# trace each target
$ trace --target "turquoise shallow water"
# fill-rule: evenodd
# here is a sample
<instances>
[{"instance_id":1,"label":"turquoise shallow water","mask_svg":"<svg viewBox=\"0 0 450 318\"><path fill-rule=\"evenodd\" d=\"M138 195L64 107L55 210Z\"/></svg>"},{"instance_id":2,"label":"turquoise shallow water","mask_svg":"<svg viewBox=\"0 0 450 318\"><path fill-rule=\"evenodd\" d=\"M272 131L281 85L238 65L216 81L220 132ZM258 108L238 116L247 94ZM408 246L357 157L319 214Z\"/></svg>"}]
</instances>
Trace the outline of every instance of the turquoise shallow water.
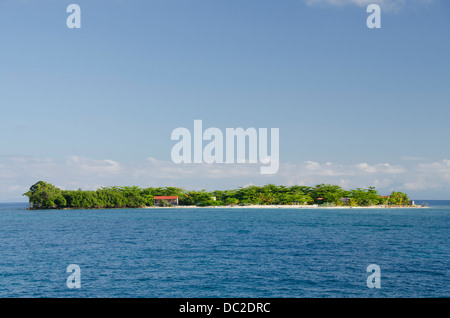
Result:
<instances>
[{"instance_id":1,"label":"turquoise shallow water","mask_svg":"<svg viewBox=\"0 0 450 318\"><path fill-rule=\"evenodd\" d=\"M0 204L0 297L236 297L450 297L449 259L450 207L432 207L428 209L348 209L342 210L320 209L299 210L285 209L183 209L178 210L156 209L81 210L61 211L27 211L24 204ZM378 264L381 270L381 289L369 289L365 281L369 275L366 271L368 264ZM69 289L65 283L69 274L65 270L70 263L81 267L81 289Z\"/></svg>"}]
</instances>

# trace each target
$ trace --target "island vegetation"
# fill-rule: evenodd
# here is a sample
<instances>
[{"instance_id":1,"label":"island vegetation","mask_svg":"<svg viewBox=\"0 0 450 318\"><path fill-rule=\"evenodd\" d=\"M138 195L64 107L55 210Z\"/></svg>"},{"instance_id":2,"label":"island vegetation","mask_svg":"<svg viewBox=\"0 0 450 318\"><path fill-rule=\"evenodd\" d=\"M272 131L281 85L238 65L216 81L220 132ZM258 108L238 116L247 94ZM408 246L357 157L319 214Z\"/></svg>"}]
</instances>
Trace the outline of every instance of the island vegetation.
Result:
<instances>
[{"instance_id":1,"label":"island vegetation","mask_svg":"<svg viewBox=\"0 0 450 318\"><path fill-rule=\"evenodd\" d=\"M366 189L358 188L350 190L345 190L338 185L322 184L314 186L302 186L298 185L288 186L270 184L263 186L249 186L231 190L199 191L187 190L175 187L140 188L136 186L128 187L103 187L96 190L64 190L44 181L39 181L30 187L28 192L23 194L29 198L30 209L66 209L137 208L154 206L154 196L177 196L179 206L232 206L239 205L243 206L254 205L308 205L331 206L406 206L411 204L407 194L395 191L385 196L381 196L373 186ZM157 206L167 206L170 204L164 200L159 200Z\"/></svg>"}]
</instances>

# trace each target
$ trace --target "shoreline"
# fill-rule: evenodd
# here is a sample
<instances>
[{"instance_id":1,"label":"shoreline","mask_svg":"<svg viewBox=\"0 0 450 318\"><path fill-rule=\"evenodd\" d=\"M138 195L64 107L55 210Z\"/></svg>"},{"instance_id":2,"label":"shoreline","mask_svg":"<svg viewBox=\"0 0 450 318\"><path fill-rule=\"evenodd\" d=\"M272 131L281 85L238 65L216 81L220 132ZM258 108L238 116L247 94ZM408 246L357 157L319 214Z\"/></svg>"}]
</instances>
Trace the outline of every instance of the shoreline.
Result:
<instances>
[{"instance_id":1,"label":"shoreline","mask_svg":"<svg viewBox=\"0 0 450 318\"><path fill-rule=\"evenodd\" d=\"M27 210L72 209L107 209L130 208L165 208L178 209L182 208L261 209L351 209L355 208L359 209L414 208L421 208L412 202L406 193L393 191L390 195L380 196L373 186L366 189L359 188L348 191L337 185L318 184L314 187L306 186L288 186L270 184L263 186L251 186L229 190L216 190L212 192L187 190L174 187L152 188L140 188L135 186L117 187L103 187L94 191L72 190L63 190L49 183L43 181L39 181L31 186L29 191L23 194L29 198L30 206ZM330 195L329 199L321 197L325 194ZM374 206L362 206L369 203Z\"/></svg>"},{"instance_id":2,"label":"shoreline","mask_svg":"<svg viewBox=\"0 0 450 318\"><path fill-rule=\"evenodd\" d=\"M26 210L30 211L49 210L106 210L129 209L409 209L425 209L430 208L427 206L420 205L400 206L375 205L373 206L331 206L309 205L253 205L241 206L237 205L231 206L205 206L183 205L175 205L173 206L155 206L133 207L107 207L85 208L27 208Z\"/></svg>"},{"instance_id":3,"label":"shoreline","mask_svg":"<svg viewBox=\"0 0 450 318\"><path fill-rule=\"evenodd\" d=\"M206 208L225 209L381 209L404 208L430 208L425 206L420 205L402 206L389 206L385 205L365 206L327 206L323 207L319 205L255 205L241 206L237 205L233 206L183 206L177 205L179 206L170 206L166 207L154 206L142 207L142 209L181 209L185 208L200 209Z\"/></svg>"}]
</instances>

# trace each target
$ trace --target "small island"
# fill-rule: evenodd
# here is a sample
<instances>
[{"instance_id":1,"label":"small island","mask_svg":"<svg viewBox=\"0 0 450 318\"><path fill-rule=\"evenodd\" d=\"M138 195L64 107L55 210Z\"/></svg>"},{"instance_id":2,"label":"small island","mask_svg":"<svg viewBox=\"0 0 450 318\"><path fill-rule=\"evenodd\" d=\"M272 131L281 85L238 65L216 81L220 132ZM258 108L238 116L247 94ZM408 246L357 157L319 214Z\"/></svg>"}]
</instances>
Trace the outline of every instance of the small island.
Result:
<instances>
[{"instance_id":1,"label":"small island","mask_svg":"<svg viewBox=\"0 0 450 318\"><path fill-rule=\"evenodd\" d=\"M406 193L394 191L387 195L379 195L377 190L373 186L366 189L358 188L347 191L338 185L322 184L314 186L302 186L298 185L290 186L268 184L264 186L251 186L230 190L217 190L209 192L205 190L196 191L173 187L141 188L136 186L116 187L103 187L96 190L64 190L44 181L39 181L30 187L29 191L23 194L29 198L30 210L47 209L95 209L128 208L169 207L296 207L375 207L379 208L396 207L420 207L413 204Z\"/></svg>"}]
</instances>

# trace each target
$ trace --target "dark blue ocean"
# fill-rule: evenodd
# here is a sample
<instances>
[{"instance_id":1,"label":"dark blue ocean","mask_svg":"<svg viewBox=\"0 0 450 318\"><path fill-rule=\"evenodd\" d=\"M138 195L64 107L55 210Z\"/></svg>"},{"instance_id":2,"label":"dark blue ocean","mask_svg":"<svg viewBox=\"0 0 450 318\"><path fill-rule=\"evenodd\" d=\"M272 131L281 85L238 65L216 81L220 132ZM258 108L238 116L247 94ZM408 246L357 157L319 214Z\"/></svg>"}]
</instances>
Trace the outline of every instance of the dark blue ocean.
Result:
<instances>
[{"instance_id":1,"label":"dark blue ocean","mask_svg":"<svg viewBox=\"0 0 450 318\"><path fill-rule=\"evenodd\" d=\"M261 297L402 297L450 297L450 206L448 201L436 202L428 201L429 209L159 209L75 210L28 211L25 204L0 204L0 297L148 297L152 298L207 297L230 297L234 298ZM69 264L77 264L81 270L81 288L68 289L66 282L69 275L66 270ZM368 288L366 281L369 275L367 268L371 263L380 266L380 288Z\"/></svg>"}]
</instances>

